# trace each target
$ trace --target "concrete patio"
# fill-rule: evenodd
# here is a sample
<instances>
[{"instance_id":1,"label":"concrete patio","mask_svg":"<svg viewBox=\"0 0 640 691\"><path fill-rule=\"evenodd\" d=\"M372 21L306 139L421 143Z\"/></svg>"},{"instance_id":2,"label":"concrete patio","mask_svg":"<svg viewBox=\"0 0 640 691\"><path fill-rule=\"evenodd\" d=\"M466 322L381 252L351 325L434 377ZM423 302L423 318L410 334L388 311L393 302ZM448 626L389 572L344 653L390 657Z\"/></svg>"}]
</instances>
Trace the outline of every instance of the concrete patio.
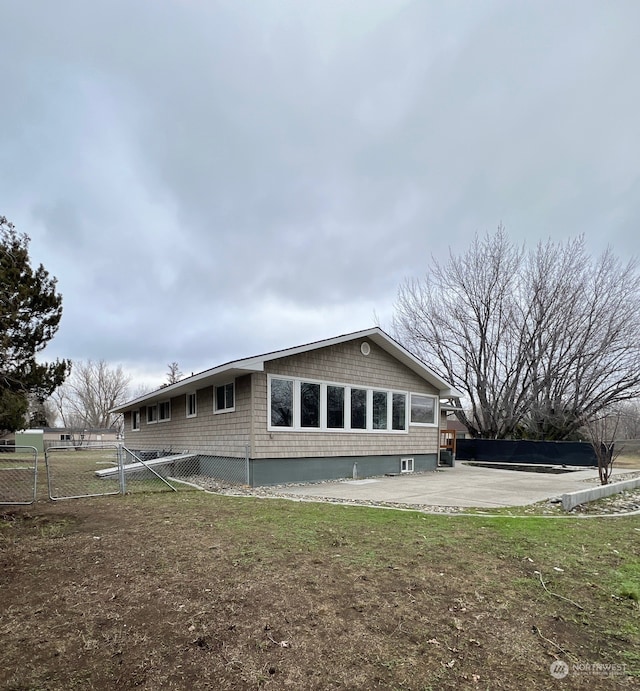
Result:
<instances>
[{"instance_id":1,"label":"concrete patio","mask_svg":"<svg viewBox=\"0 0 640 691\"><path fill-rule=\"evenodd\" d=\"M597 469L580 470L559 474L505 470L472 466L458 463L455 467L440 468L434 472L357 480L347 480L287 487L286 494L310 498L314 497L347 501L351 500L422 505L491 508L507 506L522 506L599 484ZM614 474L623 474L625 470L618 470Z\"/></svg>"}]
</instances>

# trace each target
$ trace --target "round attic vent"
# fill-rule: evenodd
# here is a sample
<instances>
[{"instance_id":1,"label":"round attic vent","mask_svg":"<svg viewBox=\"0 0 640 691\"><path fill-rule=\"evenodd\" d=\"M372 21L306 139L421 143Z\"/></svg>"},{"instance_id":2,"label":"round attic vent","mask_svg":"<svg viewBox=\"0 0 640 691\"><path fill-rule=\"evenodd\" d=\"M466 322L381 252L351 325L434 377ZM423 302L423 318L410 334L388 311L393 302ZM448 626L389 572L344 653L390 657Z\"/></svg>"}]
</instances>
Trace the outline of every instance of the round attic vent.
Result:
<instances>
[{"instance_id":1,"label":"round attic vent","mask_svg":"<svg viewBox=\"0 0 640 691\"><path fill-rule=\"evenodd\" d=\"M361 353L366 356L370 355L371 349L369 343L365 342L363 342L360 347Z\"/></svg>"}]
</instances>

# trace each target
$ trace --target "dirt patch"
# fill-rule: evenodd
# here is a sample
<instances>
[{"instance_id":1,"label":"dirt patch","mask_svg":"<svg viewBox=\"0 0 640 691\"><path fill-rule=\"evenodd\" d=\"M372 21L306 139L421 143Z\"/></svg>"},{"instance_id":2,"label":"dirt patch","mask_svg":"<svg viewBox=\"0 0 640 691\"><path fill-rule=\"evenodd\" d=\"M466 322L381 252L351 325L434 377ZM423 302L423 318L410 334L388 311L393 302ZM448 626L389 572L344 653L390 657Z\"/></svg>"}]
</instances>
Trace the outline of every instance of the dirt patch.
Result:
<instances>
[{"instance_id":1,"label":"dirt patch","mask_svg":"<svg viewBox=\"0 0 640 691\"><path fill-rule=\"evenodd\" d=\"M631 522L597 539L578 520L561 531L536 518L532 528L471 518L453 518L359 508L228 497L185 491L176 495L149 495L37 505L2 513L0 524L0 591L3 606L0 628L3 644L0 686L6 689L138 688L147 689L366 689L549 688L558 682L549 674L552 661L625 665L625 674L608 677L573 672L560 683L562 689L638 687L631 672L638 667L637 601L615 594L611 579L621 560L639 544ZM602 540L615 540L616 547L602 551ZM536 572L543 572L548 591L542 589Z\"/></svg>"}]
</instances>

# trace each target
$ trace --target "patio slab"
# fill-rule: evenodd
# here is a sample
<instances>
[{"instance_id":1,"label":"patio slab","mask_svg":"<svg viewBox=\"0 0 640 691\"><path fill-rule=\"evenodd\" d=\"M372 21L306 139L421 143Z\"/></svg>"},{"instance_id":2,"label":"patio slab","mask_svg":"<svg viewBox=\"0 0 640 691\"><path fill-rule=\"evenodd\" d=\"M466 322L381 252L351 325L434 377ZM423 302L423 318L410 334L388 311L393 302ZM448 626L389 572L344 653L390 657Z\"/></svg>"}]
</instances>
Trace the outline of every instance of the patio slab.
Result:
<instances>
[{"instance_id":1,"label":"patio slab","mask_svg":"<svg viewBox=\"0 0 640 691\"><path fill-rule=\"evenodd\" d=\"M472 466L459 463L455 467L440 468L434 472L355 480L347 480L287 487L286 494L309 498L314 497L347 501L351 500L437 506L489 508L509 506L523 506L571 492L598 485L598 469L579 470L560 474L496 469Z\"/></svg>"}]
</instances>

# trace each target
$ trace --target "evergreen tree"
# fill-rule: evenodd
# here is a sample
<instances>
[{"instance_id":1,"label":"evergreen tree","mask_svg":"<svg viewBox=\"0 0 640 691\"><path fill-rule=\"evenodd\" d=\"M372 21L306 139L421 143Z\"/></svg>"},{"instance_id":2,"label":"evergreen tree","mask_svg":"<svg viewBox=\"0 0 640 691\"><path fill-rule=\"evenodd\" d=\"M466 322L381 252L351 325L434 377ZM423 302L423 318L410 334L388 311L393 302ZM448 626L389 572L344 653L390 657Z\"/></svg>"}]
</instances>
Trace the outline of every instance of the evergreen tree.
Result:
<instances>
[{"instance_id":1,"label":"evergreen tree","mask_svg":"<svg viewBox=\"0 0 640 691\"><path fill-rule=\"evenodd\" d=\"M57 360L53 363L37 362L36 357L53 337L57 331L62 313L62 296L56 292L56 279L50 276L41 263L35 271L31 266L28 249L29 237L16 231L15 227L4 216L0 216L0 431L12 431L24 427L29 406L29 397L42 402L64 381L71 364L66 360Z\"/></svg>"}]
</instances>

